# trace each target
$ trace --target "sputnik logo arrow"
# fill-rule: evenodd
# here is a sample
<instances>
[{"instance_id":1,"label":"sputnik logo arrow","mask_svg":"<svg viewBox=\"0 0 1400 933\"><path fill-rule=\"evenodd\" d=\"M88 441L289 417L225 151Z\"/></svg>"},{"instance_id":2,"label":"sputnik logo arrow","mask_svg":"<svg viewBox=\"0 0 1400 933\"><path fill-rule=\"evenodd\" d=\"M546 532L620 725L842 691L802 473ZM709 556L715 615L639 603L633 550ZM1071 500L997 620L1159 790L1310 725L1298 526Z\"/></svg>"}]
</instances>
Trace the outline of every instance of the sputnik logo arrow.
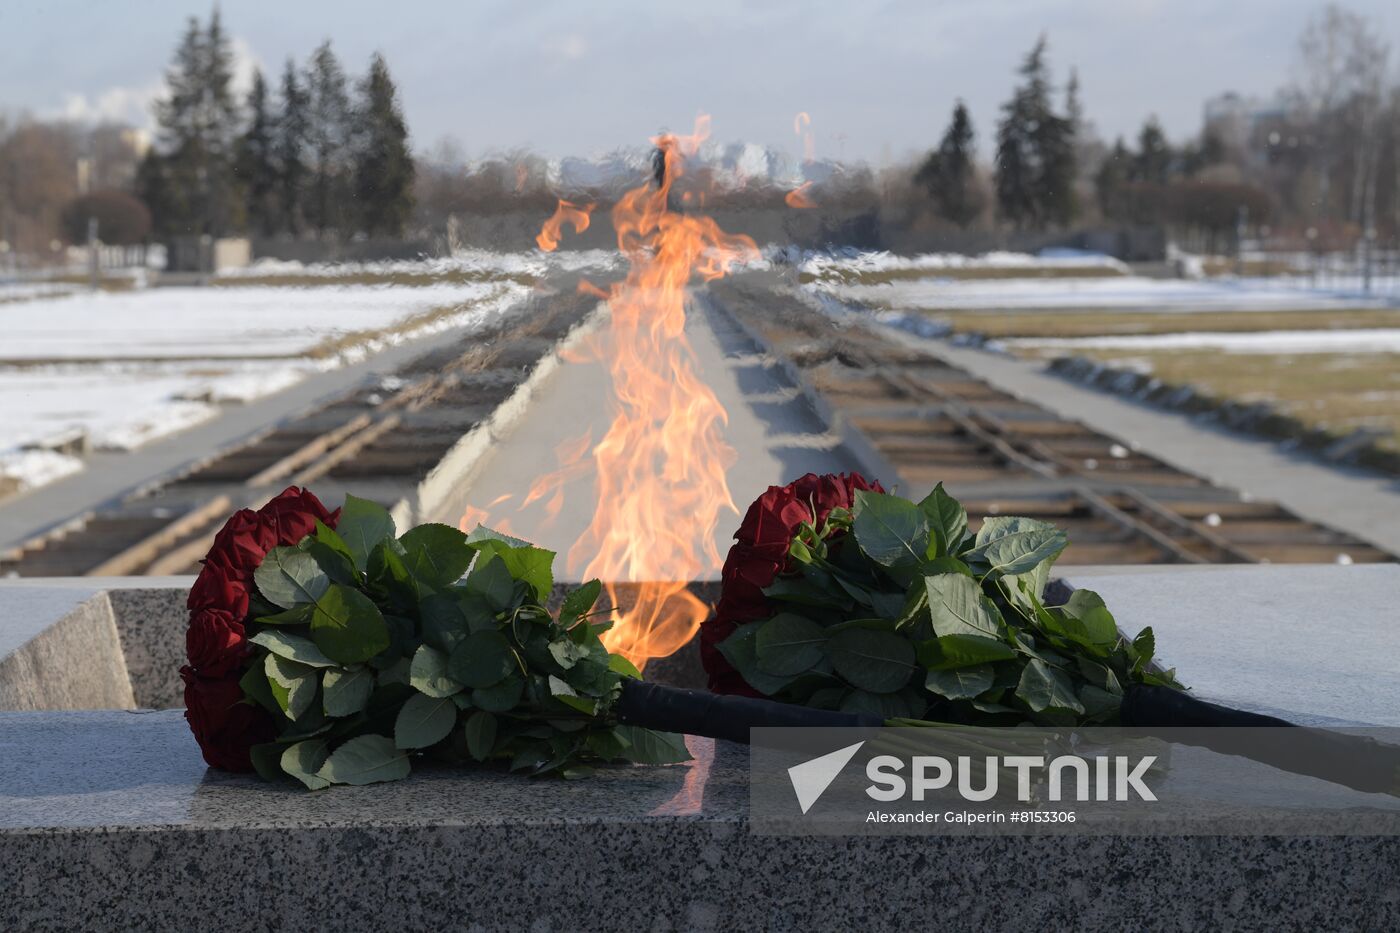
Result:
<instances>
[{"instance_id":1,"label":"sputnik logo arrow","mask_svg":"<svg viewBox=\"0 0 1400 933\"><path fill-rule=\"evenodd\" d=\"M806 814L835 779L864 743L862 741L791 767L787 769L802 812Z\"/></svg>"}]
</instances>

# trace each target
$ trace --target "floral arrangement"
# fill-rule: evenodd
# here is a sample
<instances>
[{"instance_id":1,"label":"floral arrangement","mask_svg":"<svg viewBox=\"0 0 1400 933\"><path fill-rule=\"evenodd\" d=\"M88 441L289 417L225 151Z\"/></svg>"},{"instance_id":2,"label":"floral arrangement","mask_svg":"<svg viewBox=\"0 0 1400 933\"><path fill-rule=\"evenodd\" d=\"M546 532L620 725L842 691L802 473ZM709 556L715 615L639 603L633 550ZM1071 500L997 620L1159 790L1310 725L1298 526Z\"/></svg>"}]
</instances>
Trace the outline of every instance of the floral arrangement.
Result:
<instances>
[{"instance_id":1,"label":"floral arrangement","mask_svg":"<svg viewBox=\"0 0 1400 933\"><path fill-rule=\"evenodd\" d=\"M595 761L670 763L690 757L680 736L618 722L614 712L625 682L640 675L625 658L608 652L598 637L610 624L589 618L602 586L595 580L567 594L557 614L545 608L553 587L553 553L480 527L470 535L443 524L423 524L400 535L385 509L352 495L333 513L308 491L292 487L258 510L239 510L219 532L189 596L188 665L182 668L188 722L208 764L228 771L255 771L268 780L291 776L313 790L337 783L362 784L406 777L416 759L430 758L453 763L495 763L532 775L583 776Z\"/></svg>"},{"instance_id":2,"label":"floral arrangement","mask_svg":"<svg viewBox=\"0 0 1400 933\"><path fill-rule=\"evenodd\" d=\"M1155 641L1150 628L1126 640L1101 598L1089 590L1076 590L1063 605L1046 606L1043 597L1052 564L1068 544L1064 532L1048 523L1021 517L989 517L973 535L964 508L939 485L919 503L895 496L859 475L807 475L789 485L771 488L749 507L724 566L722 597L701 631L701 653L713 691L767 697L821 709L873 713L886 720L914 720L983 725L1039 724L1044 725L1116 724L1129 687L1143 685L1180 689L1173 672L1151 667Z\"/></svg>"}]
</instances>

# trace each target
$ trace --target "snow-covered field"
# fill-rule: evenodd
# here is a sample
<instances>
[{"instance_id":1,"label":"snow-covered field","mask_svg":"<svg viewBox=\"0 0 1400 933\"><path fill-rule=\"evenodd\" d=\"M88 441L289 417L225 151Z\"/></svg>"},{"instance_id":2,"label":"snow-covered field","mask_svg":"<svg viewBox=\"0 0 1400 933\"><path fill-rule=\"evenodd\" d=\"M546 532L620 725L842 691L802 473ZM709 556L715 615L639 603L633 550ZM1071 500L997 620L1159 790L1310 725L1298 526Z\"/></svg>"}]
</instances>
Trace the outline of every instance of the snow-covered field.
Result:
<instances>
[{"instance_id":1,"label":"snow-covered field","mask_svg":"<svg viewBox=\"0 0 1400 933\"><path fill-rule=\"evenodd\" d=\"M1093 349L1128 350L1188 350L1205 349L1244 354L1369 353L1400 353L1400 329L1354 329L1350 330L1281 330L1252 333L1222 332L1201 333L1193 332L1132 336L1100 336L1076 338L1019 338L997 341L993 344L1015 350L1063 349L1070 352Z\"/></svg>"},{"instance_id":2,"label":"snow-covered field","mask_svg":"<svg viewBox=\"0 0 1400 933\"><path fill-rule=\"evenodd\" d=\"M895 309L918 310L1011 310L1040 309L1145 310L1175 313L1378 307L1393 305L1400 291L1393 283L1376 283L1377 298L1357 292L1305 288L1304 280L1255 279L1163 280L1134 276L1101 278L1043 278L962 281L928 278L879 284L826 283L816 286L842 300Z\"/></svg>"},{"instance_id":3,"label":"snow-covered field","mask_svg":"<svg viewBox=\"0 0 1400 933\"><path fill-rule=\"evenodd\" d=\"M527 286L507 281L437 283L416 287L335 284L328 276L327 285L144 289L118 293L84 293L0 304L0 475L17 477L25 487L39 485L81 468L81 461L61 454L22 449L81 429L98 449L130 449L217 415L219 404L244 401L284 389L314 372L357 360L385 346L449 328L484 323L529 293Z\"/></svg>"},{"instance_id":4,"label":"snow-covered field","mask_svg":"<svg viewBox=\"0 0 1400 933\"><path fill-rule=\"evenodd\" d=\"M330 285L314 287L202 288L163 288L115 293L93 292L0 305L0 362L33 361L198 358L244 358L300 356L353 334L386 332L417 316L441 308L461 306L462 310L447 326L468 323L505 299L514 300L524 294L524 287L513 283L470 282L409 288L371 285Z\"/></svg>"},{"instance_id":5,"label":"snow-covered field","mask_svg":"<svg viewBox=\"0 0 1400 933\"><path fill-rule=\"evenodd\" d=\"M870 273L925 271L935 278L939 271L980 269L1023 270L1029 275L1044 270L1093 268L1125 274L1129 268L1120 261L1105 255L1069 250L1052 250L1038 255L997 251L975 256L942 253L901 256L884 251L862 252L814 252L804 254L797 263L799 270L822 280L842 281L853 274Z\"/></svg>"},{"instance_id":6,"label":"snow-covered field","mask_svg":"<svg viewBox=\"0 0 1400 933\"><path fill-rule=\"evenodd\" d=\"M611 270L621 267L623 260L618 252L599 250L566 250L547 253L540 251L513 253L503 253L477 249L462 249L447 257L411 260L347 263L305 263L270 259L260 260L245 268L223 270L220 279L231 280L292 276L328 279L369 276L444 276L499 277L512 276L537 278L551 271Z\"/></svg>"}]
</instances>

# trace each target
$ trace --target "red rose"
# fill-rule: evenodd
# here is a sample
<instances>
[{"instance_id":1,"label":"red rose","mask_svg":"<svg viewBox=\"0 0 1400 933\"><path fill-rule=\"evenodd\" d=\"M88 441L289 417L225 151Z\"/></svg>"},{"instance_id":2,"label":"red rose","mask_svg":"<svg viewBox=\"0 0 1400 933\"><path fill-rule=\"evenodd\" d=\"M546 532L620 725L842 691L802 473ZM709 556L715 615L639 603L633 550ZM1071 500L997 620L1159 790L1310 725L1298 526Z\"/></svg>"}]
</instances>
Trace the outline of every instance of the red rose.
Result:
<instances>
[{"instance_id":1,"label":"red rose","mask_svg":"<svg viewBox=\"0 0 1400 933\"><path fill-rule=\"evenodd\" d=\"M230 771L252 771L250 749L254 745L269 741L275 736L276 730L270 715L262 708L245 700L236 676L215 679L201 677L188 667L183 667L180 672L185 688L186 717L202 751L204 759L210 766Z\"/></svg>"},{"instance_id":2,"label":"red rose","mask_svg":"<svg viewBox=\"0 0 1400 933\"><path fill-rule=\"evenodd\" d=\"M206 563L193 586L187 601L187 607L194 612L206 609L226 610L235 619L240 621L247 617L249 598L247 583L239 576L233 575L229 569L221 564Z\"/></svg>"},{"instance_id":3,"label":"red rose","mask_svg":"<svg viewBox=\"0 0 1400 933\"><path fill-rule=\"evenodd\" d=\"M205 560L206 565L217 564L227 569L232 578L250 580L253 572L261 563L269 551L278 544L276 529L262 519L256 511L244 509L235 513L217 534L212 547Z\"/></svg>"},{"instance_id":4,"label":"red rose","mask_svg":"<svg viewBox=\"0 0 1400 933\"><path fill-rule=\"evenodd\" d=\"M851 508L857 490L885 491L882 486L856 473L818 475L810 473L783 487L771 487L748 508L723 567L721 596L711 617L700 628L701 661L709 675L710 688L716 692L758 696L721 654L718 647L742 623L771 617L775 612L762 592L789 566L788 550L802 522L820 525L835 508Z\"/></svg>"},{"instance_id":5,"label":"red rose","mask_svg":"<svg viewBox=\"0 0 1400 933\"><path fill-rule=\"evenodd\" d=\"M186 634L187 654L190 663L200 676L208 678L224 677L237 671L245 657L244 627L240 620L226 610L211 608L200 610L193 614Z\"/></svg>"},{"instance_id":6,"label":"red rose","mask_svg":"<svg viewBox=\"0 0 1400 933\"><path fill-rule=\"evenodd\" d=\"M249 747L272 738L276 731L272 718L260 707L246 701L238 683L247 654L243 623L248 613L253 574L273 547L295 545L314 530L317 519L334 528L341 511L330 512L310 491L291 486L256 512L246 509L236 512L218 533L186 603L192 612L186 639L189 665L180 670L185 683L186 717L209 765L229 770L250 771Z\"/></svg>"},{"instance_id":7,"label":"red rose","mask_svg":"<svg viewBox=\"0 0 1400 933\"><path fill-rule=\"evenodd\" d=\"M332 528L336 525L340 512L339 508L333 513L327 510L315 495L304 489L292 486L288 488L261 508L257 513L261 521L272 529L280 545L295 545L314 530L317 519Z\"/></svg>"}]
</instances>

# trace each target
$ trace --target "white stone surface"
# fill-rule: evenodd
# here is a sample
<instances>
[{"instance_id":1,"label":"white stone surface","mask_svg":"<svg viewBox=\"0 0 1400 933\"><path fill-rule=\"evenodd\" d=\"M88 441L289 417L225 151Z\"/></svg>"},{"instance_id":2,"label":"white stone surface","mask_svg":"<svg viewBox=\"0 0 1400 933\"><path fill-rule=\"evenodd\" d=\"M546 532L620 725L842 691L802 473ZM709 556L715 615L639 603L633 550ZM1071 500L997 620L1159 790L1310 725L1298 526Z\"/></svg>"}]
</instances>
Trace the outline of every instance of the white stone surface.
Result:
<instances>
[{"instance_id":1,"label":"white stone surface","mask_svg":"<svg viewBox=\"0 0 1400 933\"><path fill-rule=\"evenodd\" d=\"M1344 566L1320 565L1165 566L1149 568L1062 568L1062 576L1070 585L1099 592L1124 632L1133 635L1148 625L1154 630L1159 659L1202 699L1316 725L1348 722L1400 727L1400 564Z\"/></svg>"}]
</instances>

